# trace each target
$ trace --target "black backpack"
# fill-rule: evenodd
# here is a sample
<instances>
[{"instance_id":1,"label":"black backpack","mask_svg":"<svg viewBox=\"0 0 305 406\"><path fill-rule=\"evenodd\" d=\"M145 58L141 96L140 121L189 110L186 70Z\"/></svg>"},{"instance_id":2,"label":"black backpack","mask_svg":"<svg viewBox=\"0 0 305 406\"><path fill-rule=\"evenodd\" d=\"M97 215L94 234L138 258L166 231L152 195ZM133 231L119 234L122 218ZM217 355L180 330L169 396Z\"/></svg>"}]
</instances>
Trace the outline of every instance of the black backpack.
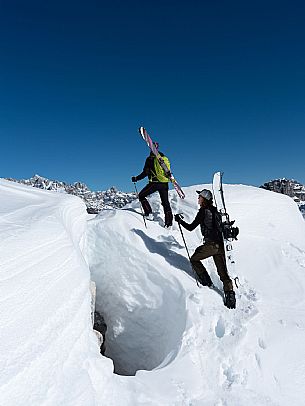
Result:
<instances>
[{"instance_id":1,"label":"black backpack","mask_svg":"<svg viewBox=\"0 0 305 406\"><path fill-rule=\"evenodd\" d=\"M232 227L235 221L236 220L230 221L227 213L223 214L218 211L216 207L212 206L204 210L205 214L203 222L201 225L201 230L204 237L206 241L214 241L212 242L222 241L223 239L230 240L237 240L237 236L239 233L238 227ZM224 221L222 220L224 216Z\"/></svg>"},{"instance_id":2,"label":"black backpack","mask_svg":"<svg viewBox=\"0 0 305 406\"><path fill-rule=\"evenodd\" d=\"M204 216L203 220L201 224L201 230L202 234L204 237L205 241L219 242L223 240L222 236L221 217L220 212L219 214L217 210L214 206L210 206L210 207L204 209Z\"/></svg>"}]
</instances>

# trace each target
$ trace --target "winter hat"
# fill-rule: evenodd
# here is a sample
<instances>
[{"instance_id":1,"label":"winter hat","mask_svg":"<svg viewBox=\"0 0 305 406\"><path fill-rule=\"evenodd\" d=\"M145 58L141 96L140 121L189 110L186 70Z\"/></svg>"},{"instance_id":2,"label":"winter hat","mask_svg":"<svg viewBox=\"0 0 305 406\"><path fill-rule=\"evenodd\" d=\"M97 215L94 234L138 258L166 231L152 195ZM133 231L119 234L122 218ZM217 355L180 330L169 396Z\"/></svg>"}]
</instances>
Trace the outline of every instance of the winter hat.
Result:
<instances>
[{"instance_id":1,"label":"winter hat","mask_svg":"<svg viewBox=\"0 0 305 406\"><path fill-rule=\"evenodd\" d=\"M201 196L207 200L212 202L213 198L211 191L206 189L204 189L200 191L196 191L199 195L200 196Z\"/></svg>"}]
</instances>

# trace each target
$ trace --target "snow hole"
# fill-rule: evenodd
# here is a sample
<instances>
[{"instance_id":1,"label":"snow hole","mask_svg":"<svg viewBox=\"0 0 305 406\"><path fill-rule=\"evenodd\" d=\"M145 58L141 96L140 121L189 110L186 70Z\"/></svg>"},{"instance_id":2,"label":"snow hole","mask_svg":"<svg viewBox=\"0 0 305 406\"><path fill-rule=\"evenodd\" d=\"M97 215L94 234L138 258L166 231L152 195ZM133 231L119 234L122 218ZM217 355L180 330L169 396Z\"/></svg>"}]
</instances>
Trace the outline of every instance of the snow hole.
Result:
<instances>
[{"instance_id":1,"label":"snow hole","mask_svg":"<svg viewBox=\"0 0 305 406\"><path fill-rule=\"evenodd\" d=\"M114 370L115 374L131 376L135 375L137 371L142 370L150 371L156 368L161 368L169 364L176 356L180 348L183 334L185 330L187 310L185 304L185 294L180 284L173 278L169 279L163 276L154 267L142 272L136 272L127 278L118 273L119 282L115 283L111 278L107 279L103 270L104 277L100 280L96 280L97 293L96 302L96 310L102 314L107 325L106 340L106 350L105 355L114 361ZM96 268L93 274L102 275Z\"/></svg>"}]
</instances>

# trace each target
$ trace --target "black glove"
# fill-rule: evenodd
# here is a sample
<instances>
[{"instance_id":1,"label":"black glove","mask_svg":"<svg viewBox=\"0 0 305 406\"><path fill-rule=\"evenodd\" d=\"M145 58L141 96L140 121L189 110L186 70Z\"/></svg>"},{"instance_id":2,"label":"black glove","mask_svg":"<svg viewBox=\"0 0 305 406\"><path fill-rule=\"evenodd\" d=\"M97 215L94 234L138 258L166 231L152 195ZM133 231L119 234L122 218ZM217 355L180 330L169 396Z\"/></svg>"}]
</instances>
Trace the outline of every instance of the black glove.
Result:
<instances>
[{"instance_id":1,"label":"black glove","mask_svg":"<svg viewBox=\"0 0 305 406\"><path fill-rule=\"evenodd\" d=\"M179 223L180 224L183 217L182 214L176 214L174 217L175 221Z\"/></svg>"},{"instance_id":2,"label":"black glove","mask_svg":"<svg viewBox=\"0 0 305 406\"><path fill-rule=\"evenodd\" d=\"M170 171L166 171L168 172L165 172L165 176L170 179L172 175Z\"/></svg>"},{"instance_id":3,"label":"black glove","mask_svg":"<svg viewBox=\"0 0 305 406\"><path fill-rule=\"evenodd\" d=\"M134 175L131 179L133 183L137 182L137 177L135 176Z\"/></svg>"}]
</instances>

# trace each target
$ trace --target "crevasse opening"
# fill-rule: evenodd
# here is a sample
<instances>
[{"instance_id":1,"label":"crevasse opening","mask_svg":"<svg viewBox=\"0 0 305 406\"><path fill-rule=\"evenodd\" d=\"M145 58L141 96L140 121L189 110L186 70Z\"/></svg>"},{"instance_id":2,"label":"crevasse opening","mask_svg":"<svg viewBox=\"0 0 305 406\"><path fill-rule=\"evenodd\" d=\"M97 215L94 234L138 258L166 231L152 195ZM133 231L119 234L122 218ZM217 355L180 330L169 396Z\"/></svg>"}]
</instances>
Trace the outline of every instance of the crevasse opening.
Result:
<instances>
[{"instance_id":1,"label":"crevasse opening","mask_svg":"<svg viewBox=\"0 0 305 406\"><path fill-rule=\"evenodd\" d=\"M92 278L96 284L96 310L103 315L107 326L105 355L113 360L116 373L122 375L135 375L138 370L145 370L150 371L160 366L168 365L178 353L185 328L187 315L185 293L181 285L175 276L156 266L159 262L154 263L154 256L139 249L147 250L144 245L140 247L140 241L136 244L127 238L140 239L139 235L131 231L118 232L118 225L122 219L118 219L114 228L110 219L97 219L90 223L88 234L88 259Z\"/></svg>"}]
</instances>

